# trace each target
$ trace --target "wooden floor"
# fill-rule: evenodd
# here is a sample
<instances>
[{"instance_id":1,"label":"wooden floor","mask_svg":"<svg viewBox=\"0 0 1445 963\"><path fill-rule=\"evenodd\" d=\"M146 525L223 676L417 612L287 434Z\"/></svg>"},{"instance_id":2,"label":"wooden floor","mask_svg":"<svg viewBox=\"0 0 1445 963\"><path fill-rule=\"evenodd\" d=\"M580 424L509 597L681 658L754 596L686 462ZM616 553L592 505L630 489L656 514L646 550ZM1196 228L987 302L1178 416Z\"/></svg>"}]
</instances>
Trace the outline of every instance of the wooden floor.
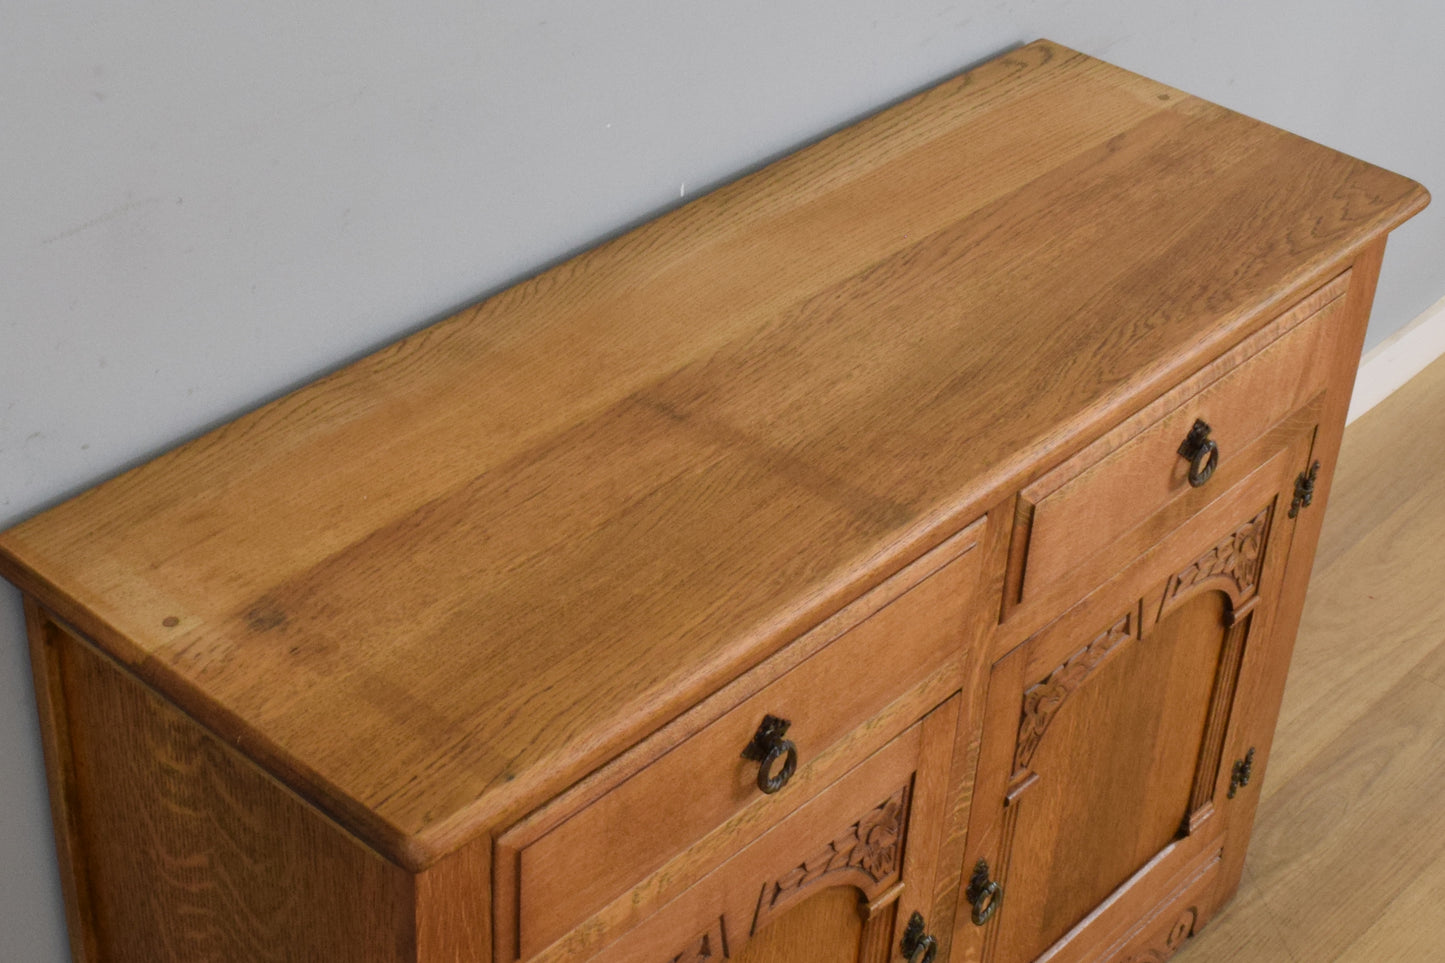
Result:
<instances>
[{"instance_id":1,"label":"wooden floor","mask_svg":"<svg viewBox=\"0 0 1445 963\"><path fill-rule=\"evenodd\" d=\"M1176 963L1376 963L1445 961L1445 363L1443 358L1348 429L1320 545L1243 884L1234 901L1175 958Z\"/></svg>"}]
</instances>

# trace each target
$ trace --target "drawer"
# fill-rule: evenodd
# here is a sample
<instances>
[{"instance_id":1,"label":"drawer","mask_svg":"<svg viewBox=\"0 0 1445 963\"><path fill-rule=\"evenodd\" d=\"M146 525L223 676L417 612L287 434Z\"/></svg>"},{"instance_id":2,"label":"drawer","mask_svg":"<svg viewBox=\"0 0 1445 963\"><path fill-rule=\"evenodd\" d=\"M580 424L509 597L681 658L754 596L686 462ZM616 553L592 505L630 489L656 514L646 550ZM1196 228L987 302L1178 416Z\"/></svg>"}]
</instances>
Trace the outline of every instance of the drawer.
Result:
<instances>
[{"instance_id":1,"label":"drawer","mask_svg":"<svg viewBox=\"0 0 1445 963\"><path fill-rule=\"evenodd\" d=\"M767 833L597 955L589 963L659 963L737 957L752 940L771 944L752 953L770 959L795 958L797 936L788 934L787 914L814 898L841 897L849 909L820 927L811 913L808 958L839 958L838 948L847 947L846 958L854 959L860 946L873 948L866 958L891 959L905 921L916 911L926 920L931 911L946 798L931 773L947 771L960 700L957 695L789 815Z\"/></svg>"},{"instance_id":2,"label":"drawer","mask_svg":"<svg viewBox=\"0 0 1445 963\"><path fill-rule=\"evenodd\" d=\"M497 960L527 960L571 933L573 942L591 945L616 929L633 925L655 905L788 815L821 787L917 718L921 709L959 685L938 670L963 654L980 567L982 520L794 643L790 650L814 648L812 654L641 765L624 756L588 784L536 812L497 840ZM771 794L760 786L761 762L743 755L769 716L788 721L785 737L796 754L796 771ZM787 763L786 748L780 748L768 771L777 777ZM647 758L646 742L636 752Z\"/></svg>"},{"instance_id":3,"label":"drawer","mask_svg":"<svg viewBox=\"0 0 1445 963\"><path fill-rule=\"evenodd\" d=\"M1247 448L1288 415L1304 407L1326 388L1333 341L1342 318L1348 272L1326 285L1218 363L1021 492L1011 566L1010 602L1022 604L1037 599L1062 580L1073 579L1084 590L1092 586L1081 574L1091 560L1117 540L1172 506L1169 519L1160 517L1159 532L1139 533L1138 543L1149 544L1181 515L1204 506L1221 490L1256 465L1239 462ZM1207 447L1193 465L1202 471L1191 482L1191 461L1180 452L1196 425L1208 425Z\"/></svg>"}]
</instances>

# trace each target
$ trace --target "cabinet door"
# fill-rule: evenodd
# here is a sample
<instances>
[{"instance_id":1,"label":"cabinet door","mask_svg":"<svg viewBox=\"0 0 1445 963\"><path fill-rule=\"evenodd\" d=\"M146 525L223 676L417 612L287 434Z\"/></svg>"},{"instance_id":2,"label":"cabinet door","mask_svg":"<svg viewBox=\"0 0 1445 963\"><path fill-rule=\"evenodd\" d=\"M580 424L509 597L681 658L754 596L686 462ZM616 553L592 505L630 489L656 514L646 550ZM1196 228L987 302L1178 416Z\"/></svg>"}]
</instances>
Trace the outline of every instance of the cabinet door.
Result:
<instances>
[{"instance_id":1,"label":"cabinet door","mask_svg":"<svg viewBox=\"0 0 1445 963\"><path fill-rule=\"evenodd\" d=\"M885 963L906 959L933 959L926 917L933 905L939 849L949 802L946 791L962 699L957 695L886 745L666 906L592 959L592 963L690 963L722 959L752 963ZM903 954L900 945L915 913L917 953Z\"/></svg>"},{"instance_id":2,"label":"cabinet door","mask_svg":"<svg viewBox=\"0 0 1445 963\"><path fill-rule=\"evenodd\" d=\"M1123 572L998 661L992 669L965 873L965 899L975 906L959 906L955 959L1003 963L1091 960L1163 960L1203 923L1214 904L1230 803L1247 764L1233 760L1234 748L1252 736L1232 731L1248 713L1236 712L1236 695L1269 658L1288 658L1288 641L1270 639L1270 619L1294 527L1290 512L1294 477L1307 462L1312 431L1297 431L1275 455L1140 557Z\"/></svg>"}]
</instances>

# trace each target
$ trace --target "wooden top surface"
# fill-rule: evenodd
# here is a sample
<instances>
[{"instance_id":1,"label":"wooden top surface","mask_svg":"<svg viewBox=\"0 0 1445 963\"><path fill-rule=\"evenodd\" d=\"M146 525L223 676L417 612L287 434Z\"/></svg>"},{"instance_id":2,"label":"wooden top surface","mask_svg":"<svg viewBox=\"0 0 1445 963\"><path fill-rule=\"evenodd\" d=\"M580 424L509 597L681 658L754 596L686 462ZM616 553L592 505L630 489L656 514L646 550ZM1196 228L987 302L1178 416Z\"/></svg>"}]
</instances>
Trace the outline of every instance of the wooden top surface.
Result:
<instances>
[{"instance_id":1,"label":"wooden top surface","mask_svg":"<svg viewBox=\"0 0 1445 963\"><path fill-rule=\"evenodd\" d=\"M1416 183L1042 40L989 63L630 232L21 524L0 536L0 571L393 859L419 868L483 828L569 784L985 510L988 505L1286 307L1292 290L1327 279L1355 251L1426 204Z\"/></svg>"}]
</instances>

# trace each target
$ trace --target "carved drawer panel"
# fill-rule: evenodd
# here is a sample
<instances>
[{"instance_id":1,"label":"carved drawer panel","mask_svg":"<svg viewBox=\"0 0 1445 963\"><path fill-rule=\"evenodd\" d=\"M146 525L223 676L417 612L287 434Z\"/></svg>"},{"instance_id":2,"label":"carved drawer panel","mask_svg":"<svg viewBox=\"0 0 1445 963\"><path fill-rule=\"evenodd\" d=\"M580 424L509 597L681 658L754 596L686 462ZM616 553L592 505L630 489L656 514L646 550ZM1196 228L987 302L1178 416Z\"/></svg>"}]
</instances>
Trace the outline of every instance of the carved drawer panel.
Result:
<instances>
[{"instance_id":1,"label":"carved drawer panel","mask_svg":"<svg viewBox=\"0 0 1445 963\"><path fill-rule=\"evenodd\" d=\"M1253 338L1022 492L1011 560L1009 601L1022 604L1043 599L1055 585L1071 579L1083 590L1090 584L1076 576L1095 559L1102 573L1128 559L1101 559L1099 554L1125 534L1145 526L1134 541L1147 546L1258 465L1267 452L1246 458L1245 451L1289 414L1301 408L1325 389L1328 370L1319 360L1328 356L1342 318L1348 271L1309 296ZM1178 508L1164 517L1164 508Z\"/></svg>"},{"instance_id":2,"label":"carved drawer panel","mask_svg":"<svg viewBox=\"0 0 1445 963\"><path fill-rule=\"evenodd\" d=\"M768 925L824 891L843 888L855 899L860 925L839 932L847 947L814 947L818 955L879 963L890 959L904 920L917 909L927 913L933 885L944 798L925 773L934 768L948 769L948 746L957 722L960 699L955 697L864 761L736 855L590 960L594 963L672 963L745 958L749 942L767 936Z\"/></svg>"},{"instance_id":3,"label":"carved drawer panel","mask_svg":"<svg viewBox=\"0 0 1445 963\"><path fill-rule=\"evenodd\" d=\"M612 932L624 930L772 826L911 723L958 684L949 669L965 653L970 604L979 575L982 520L864 597L861 614L845 611L799 641L805 649L811 638L816 652L644 764L625 757L570 794L546 806L504 834L497 844L497 960L529 960L564 938L573 946L599 944ZM776 722L775 749L764 745L745 754L757 742L766 721Z\"/></svg>"}]
</instances>

